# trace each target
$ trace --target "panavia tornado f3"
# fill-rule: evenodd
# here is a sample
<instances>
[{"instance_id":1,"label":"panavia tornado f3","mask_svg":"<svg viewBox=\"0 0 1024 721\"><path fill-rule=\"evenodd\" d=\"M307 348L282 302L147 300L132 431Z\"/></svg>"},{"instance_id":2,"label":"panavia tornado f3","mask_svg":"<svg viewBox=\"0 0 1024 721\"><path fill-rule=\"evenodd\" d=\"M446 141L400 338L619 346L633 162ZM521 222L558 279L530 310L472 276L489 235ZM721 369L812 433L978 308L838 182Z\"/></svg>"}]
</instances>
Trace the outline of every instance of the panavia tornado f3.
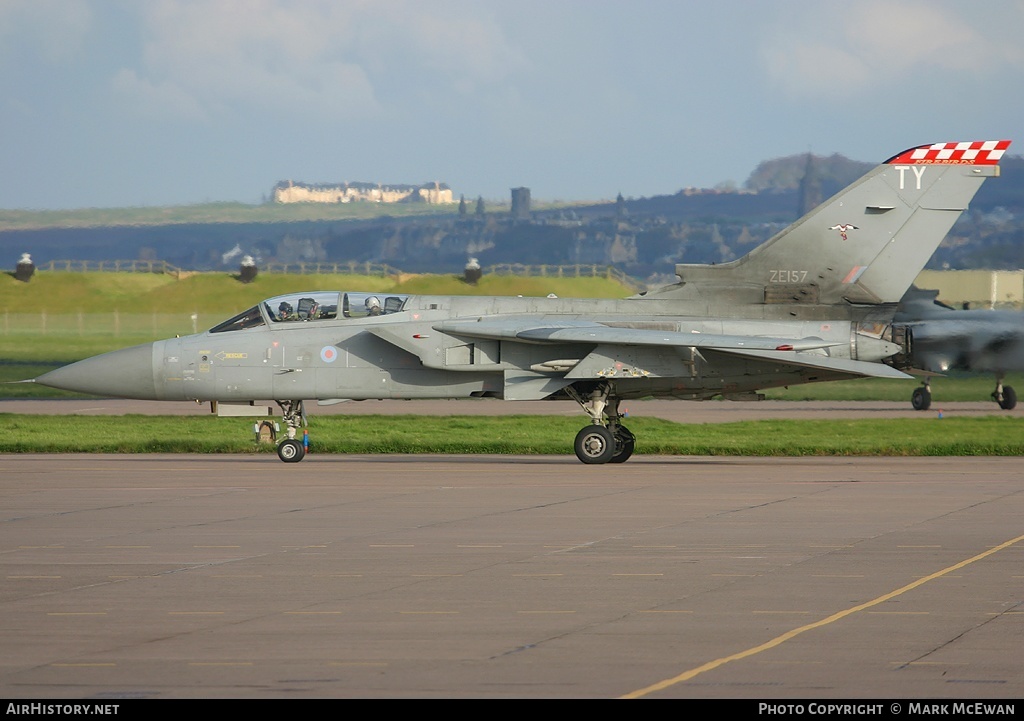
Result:
<instances>
[{"instance_id":1,"label":"panavia tornado f3","mask_svg":"<svg viewBox=\"0 0 1024 721\"><path fill-rule=\"evenodd\" d=\"M111 352L57 369L35 379L43 385L97 395L141 399L210 401L223 406L273 400L279 405L287 431L276 441L280 460L296 463L306 454L297 432L306 422L304 401L483 397L508 400L573 399L590 419L575 437L574 451L583 464L623 463L633 454L636 442L619 411L621 400L650 397L691 400L759 398L762 389L860 377L908 378L906 335L892 322L900 300L987 177L998 176L998 164L1010 140L926 144L895 155L742 258L718 265L676 265L678 282L625 299L424 296L331 291L297 293L269 299L204 332Z\"/></svg>"}]
</instances>

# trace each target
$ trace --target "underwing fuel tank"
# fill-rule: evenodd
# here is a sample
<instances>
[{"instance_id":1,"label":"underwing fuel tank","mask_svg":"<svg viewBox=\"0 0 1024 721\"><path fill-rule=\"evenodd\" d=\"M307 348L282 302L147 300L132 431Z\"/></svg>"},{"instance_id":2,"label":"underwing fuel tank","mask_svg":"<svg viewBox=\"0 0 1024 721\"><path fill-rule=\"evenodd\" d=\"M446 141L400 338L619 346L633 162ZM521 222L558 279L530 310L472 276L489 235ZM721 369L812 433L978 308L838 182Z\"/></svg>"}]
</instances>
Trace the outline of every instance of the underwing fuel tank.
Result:
<instances>
[{"instance_id":1,"label":"underwing fuel tank","mask_svg":"<svg viewBox=\"0 0 1024 721\"><path fill-rule=\"evenodd\" d=\"M857 333L855 337L856 349L856 359L864 361L879 362L897 354L902 350L902 346L881 338L871 335L867 335L863 333Z\"/></svg>"}]
</instances>

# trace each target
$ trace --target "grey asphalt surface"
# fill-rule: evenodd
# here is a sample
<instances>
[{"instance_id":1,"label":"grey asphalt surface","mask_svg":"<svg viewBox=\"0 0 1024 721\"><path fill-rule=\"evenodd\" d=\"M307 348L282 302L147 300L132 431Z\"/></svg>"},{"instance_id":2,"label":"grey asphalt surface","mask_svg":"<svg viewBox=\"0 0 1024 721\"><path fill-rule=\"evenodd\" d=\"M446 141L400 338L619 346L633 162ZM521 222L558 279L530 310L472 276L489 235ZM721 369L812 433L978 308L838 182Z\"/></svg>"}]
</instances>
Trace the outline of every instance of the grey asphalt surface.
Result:
<instances>
[{"instance_id":1,"label":"grey asphalt surface","mask_svg":"<svg viewBox=\"0 0 1024 721\"><path fill-rule=\"evenodd\" d=\"M621 465L586 466L567 456L310 456L297 465L266 456L115 455L1 455L0 697L8 699L313 698L582 698L1011 700L1024 697L1024 476L1019 458L719 458L638 456Z\"/></svg>"}]
</instances>

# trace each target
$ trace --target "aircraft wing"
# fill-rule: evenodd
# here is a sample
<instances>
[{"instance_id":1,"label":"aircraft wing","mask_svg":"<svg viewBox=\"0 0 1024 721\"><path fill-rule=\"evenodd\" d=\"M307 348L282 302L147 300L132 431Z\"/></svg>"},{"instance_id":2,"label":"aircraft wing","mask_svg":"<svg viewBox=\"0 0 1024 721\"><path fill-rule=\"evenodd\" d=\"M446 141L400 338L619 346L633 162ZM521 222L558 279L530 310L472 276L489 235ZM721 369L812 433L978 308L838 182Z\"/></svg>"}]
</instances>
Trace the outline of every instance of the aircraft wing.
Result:
<instances>
[{"instance_id":1,"label":"aircraft wing","mask_svg":"<svg viewBox=\"0 0 1024 721\"><path fill-rule=\"evenodd\" d=\"M749 349L768 351L802 351L827 348L841 343L813 338L801 339L695 333L686 334L672 331L615 327L593 322L558 322L542 324L500 321L447 321L434 326L435 330L456 335L499 340L514 340L537 343L576 343L672 347L722 350Z\"/></svg>"},{"instance_id":2,"label":"aircraft wing","mask_svg":"<svg viewBox=\"0 0 1024 721\"><path fill-rule=\"evenodd\" d=\"M827 356L789 351L775 351L769 352L753 349L715 349L735 355L741 355L767 361L848 374L852 377L872 377L902 379L910 379L914 377L882 363L828 357Z\"/></svg>"},{"instance_id":3,"label":"aircraft wing","mask_svg":"<svg viewBox=\"0 0 1024 721\"><path fill-rule=\"evenodd\" d=\"M786 365L820 369L852 376L908 379L913 377L881 363L831 357L820 351L843 343L813 338L802 339L678 332L652 329L613 327L590 321L569 321L542 323L508 319L491 321L447 321L433 326L437 330L455 335L498 340L510 340L531 343L577 343L603 347L628 346L645 346L695 350L707 354L719 353ZM579 375L585 363L578 370L570 373L568 377Z\"/></svg>"}]
</instances>

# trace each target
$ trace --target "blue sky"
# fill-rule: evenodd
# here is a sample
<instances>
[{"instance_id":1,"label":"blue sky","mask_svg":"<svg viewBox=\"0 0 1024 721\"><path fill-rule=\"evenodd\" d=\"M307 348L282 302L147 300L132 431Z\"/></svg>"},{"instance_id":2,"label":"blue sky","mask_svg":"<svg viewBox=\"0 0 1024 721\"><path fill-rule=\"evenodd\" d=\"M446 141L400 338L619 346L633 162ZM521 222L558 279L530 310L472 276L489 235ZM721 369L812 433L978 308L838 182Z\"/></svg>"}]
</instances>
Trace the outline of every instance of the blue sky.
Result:
<instances>
[{"instance_id":1,"label":"blue sky","mask_svg":"<svg viewBox=\"0 0 1024 721\"><path fill-rule=\"evenodd\" d=\"M0 209L49 209L169 205L219 201L262 202L277 181L418 183L440 180L465 197L507 201L511 187L527 186L535 200L597 200L673 193L682 188L742 184L760 161L805 152L879 162L906 148L925 143L1010 138L1012 154L1024 154L1024 3L1019 0L708 0L432 0L0 0Z\"/></svg>"}]
</instances>

